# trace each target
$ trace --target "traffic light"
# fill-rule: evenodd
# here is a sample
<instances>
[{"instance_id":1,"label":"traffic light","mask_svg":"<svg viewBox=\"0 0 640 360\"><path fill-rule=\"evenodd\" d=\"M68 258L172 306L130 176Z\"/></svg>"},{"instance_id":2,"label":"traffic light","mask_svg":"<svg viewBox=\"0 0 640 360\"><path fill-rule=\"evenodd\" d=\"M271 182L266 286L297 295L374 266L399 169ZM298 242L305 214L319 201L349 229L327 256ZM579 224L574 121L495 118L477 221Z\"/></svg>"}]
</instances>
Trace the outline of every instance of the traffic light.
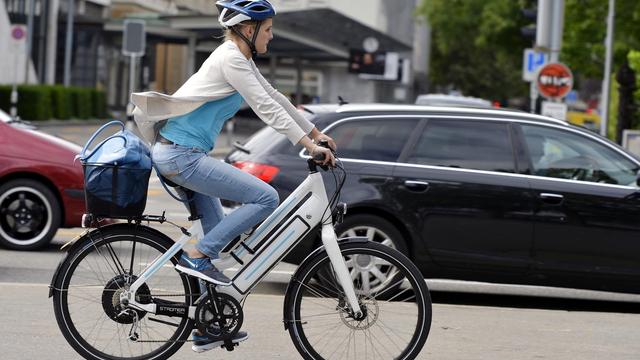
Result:
<instances>
[{"instance_id":1,"label":"traffic light","mask_svg":"<svg viewBox=\"0 0 640 360\"><path fill-rule=\"evenodd\" d=\"M521 9L521 13L524 19L530 23L520 28L521 35L526 39L531 41L533 43L536 39L536 35L537 27L536 29L537 13L537 9L533 8L525 8Z\"/></svg>"}]
</instances>

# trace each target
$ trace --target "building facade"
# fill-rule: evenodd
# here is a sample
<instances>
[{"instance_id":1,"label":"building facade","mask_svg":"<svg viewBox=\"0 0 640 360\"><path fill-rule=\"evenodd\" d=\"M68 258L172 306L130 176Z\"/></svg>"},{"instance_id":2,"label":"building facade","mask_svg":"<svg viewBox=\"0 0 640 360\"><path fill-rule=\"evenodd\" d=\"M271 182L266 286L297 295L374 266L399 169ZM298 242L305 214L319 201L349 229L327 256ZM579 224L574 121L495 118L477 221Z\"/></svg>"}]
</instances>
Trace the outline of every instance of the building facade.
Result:
<instances>
[{"instance_id":1,"label":"building facade","mask_svg":"<svg viewBox=\"0 0 640 360\"><path fill-rule=\"evenodd\" d=\"M350 102L414 102L416 89L425 78L426 64L415 64L428 58L428 43L423 45L418 39L424 39L424 28L412 18L417 0L271 0L279 12L274 24L274 39L270 44L269 53L256 61L263 74L283 93L289 96L294 103L323 102L337 102L338 95ZM92 86L107 90L109 108L122 109L127 105L129 88L129 58L121 54L122 34L125 19L144 19L147 37L145 55L136 62L136 89L172 93L195 71L222 41L222 31L217 21L217 12L212 0L74 0L73 36L71 85ZM32 40L31 54L32 82L59 83L63 82L70 0L2 0L11 25L24 21L35 3L37 11L35 33L39 35ZM379 76L368 76L349 72L350 52L362 50L365 38L378 44L378 53L396 53L399 60L398 76L384 80ZM0 6L0 28L4 24ZM54 47L48 40L55 36ZM8 79L0 78L0 83L8 83Z\"/></svg>"}]
</instances>

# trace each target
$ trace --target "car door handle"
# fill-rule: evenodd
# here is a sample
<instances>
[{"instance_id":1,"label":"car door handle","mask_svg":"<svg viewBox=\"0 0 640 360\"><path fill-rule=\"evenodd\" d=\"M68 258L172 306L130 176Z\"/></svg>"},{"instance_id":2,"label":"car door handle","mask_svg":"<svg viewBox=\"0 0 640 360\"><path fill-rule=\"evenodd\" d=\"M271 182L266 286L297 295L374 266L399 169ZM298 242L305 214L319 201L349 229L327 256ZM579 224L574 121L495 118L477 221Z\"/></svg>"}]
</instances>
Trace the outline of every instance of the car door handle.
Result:
<instances>
[{"instance_id":1,"label":"car door handle","mask_svg":"<svg viewBox=\"0 0 640 360\"><path fill-rule=\"evenodd\" d=\"M429 183L424 181L411 180L407 180L403 182L406 188L412 191L416 191L420 192L425 191L429 188Z\"/></svg>"},{"instance_id":2,"label":"car door handle","mask_svg":"<svg viewBox=\"0 0 640 360\"><path fill-rule=\"evenodd\" d=\"M540 193L540 198L546 203L552 204L554 205L558 205L562 203L564 199L564 196L560 194L548 193Z\"/></svg>"}]
</instances>

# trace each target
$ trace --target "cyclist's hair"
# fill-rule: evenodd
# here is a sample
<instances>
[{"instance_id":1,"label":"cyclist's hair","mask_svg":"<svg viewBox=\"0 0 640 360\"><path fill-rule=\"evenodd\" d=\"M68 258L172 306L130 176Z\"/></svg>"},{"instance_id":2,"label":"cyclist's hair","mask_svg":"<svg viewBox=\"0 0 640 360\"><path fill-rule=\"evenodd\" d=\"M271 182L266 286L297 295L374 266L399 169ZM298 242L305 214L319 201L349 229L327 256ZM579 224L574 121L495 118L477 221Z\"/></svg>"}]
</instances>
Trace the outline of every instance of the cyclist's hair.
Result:
<instances>
[{"instance_id":1,"label":"cyclist's hair","mask_svg":"<svg viewBox=\"0 0 640 360\"><path fill-rule=\"evenodd\" d=\"M252 20L247 20L233 26L233 27L240 31L243 27L250 26L254 27L257 25L258 21ZM224 39L225 41L229 40L240 39L237 34L233 32L234 31L230 28L226 28L228 29L224 29Z\"/></svg>"}]
</instances>

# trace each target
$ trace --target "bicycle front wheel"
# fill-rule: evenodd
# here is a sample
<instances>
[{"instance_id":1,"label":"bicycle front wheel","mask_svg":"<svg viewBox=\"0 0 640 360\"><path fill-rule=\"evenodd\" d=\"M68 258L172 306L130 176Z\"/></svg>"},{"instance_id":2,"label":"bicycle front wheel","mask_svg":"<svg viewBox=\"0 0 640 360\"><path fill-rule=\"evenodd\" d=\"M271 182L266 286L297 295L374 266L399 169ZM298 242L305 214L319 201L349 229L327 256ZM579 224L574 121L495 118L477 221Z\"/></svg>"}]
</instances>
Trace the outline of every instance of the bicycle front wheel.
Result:
<instances>
[{"instance_id":1,"label":"bicycle front wheel","mask_svg":"<svg viewBox=\"0 0 640 360\"><path fill-rule=\"evenodd\" d=\"M351 311L343 291L337 280L327 253L323 251L302 264L293 278L289 291L289 299L285 313L289 326L289 333L297 349L305 359L414 359L420 352L426 341L430 329L432 312L430 295L423 277L413 263L398 251L377 243L340 243L341 252L351 272L352 279L363 314L359 316ZM372 278L389 279L383 274L390 271L394 272L393 283L378 289L370 286Z\"/></svg>"},{"instance_id":2,"label":"bicycle front wheel","mask_svg":"<svg viewBox=\"0 0 640 360\"><path fill-rule=\"evenodd\" d=\"M85 243L68 255L60 269L60 277L54 297L54 310L59 327L69 343L79 354L88 359L165 359L177 351L189 335L194 323L189 318L158 315L131 308L121 301L120 294L128 289L146 267L168 250L174 242L152 229L140 226L117 224L93 231L80 240ZM134 296L139 303L168 304L186 306L192 305L199 290L196 282L177 272L173 266L178 260L174 257L142 285Z\"/></svg>"}]
</instances>

